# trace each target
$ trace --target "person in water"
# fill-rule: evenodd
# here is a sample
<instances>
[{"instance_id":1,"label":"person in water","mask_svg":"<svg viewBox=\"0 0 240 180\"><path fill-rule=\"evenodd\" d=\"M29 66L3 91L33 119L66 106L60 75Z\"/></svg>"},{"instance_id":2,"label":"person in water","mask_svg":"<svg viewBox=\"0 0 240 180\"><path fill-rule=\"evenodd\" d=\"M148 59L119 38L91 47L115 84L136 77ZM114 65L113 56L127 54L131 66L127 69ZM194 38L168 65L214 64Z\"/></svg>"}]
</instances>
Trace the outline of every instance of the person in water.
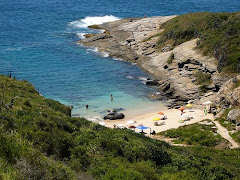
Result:
<instances>
[{"instance_id":1,"label":"person in water","mask_svg":"<svg viewBox=\"0 0 240 180\"><path fill-rule=\"evenodd\" d=\"M87 110L89 106L89 105L87 103L86 108Z\"/></svg>"},{"instance_id":2,"label":"person in water","mask_svg":"<svg viewBox=\"0 0 240 180\"><path fill-rule=\"evenodd\" d=\"M111 98L111 101L113 101L113 95L111 93L111 97L110 95Z\"/></svg>"}]
</instances>

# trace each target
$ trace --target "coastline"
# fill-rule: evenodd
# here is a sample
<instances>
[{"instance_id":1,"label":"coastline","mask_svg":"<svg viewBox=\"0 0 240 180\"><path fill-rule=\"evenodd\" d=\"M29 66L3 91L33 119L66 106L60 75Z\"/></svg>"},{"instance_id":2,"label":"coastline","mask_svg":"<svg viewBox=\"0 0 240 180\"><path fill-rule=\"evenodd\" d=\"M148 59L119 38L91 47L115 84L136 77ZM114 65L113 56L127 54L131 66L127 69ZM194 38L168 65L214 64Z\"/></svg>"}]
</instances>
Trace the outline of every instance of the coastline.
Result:
<instances>
[{"instance_id":1,"label":"coastline","mask_svg":"<svg viewBox=\"0 0 240 180\"><path fill-rule=\"evenodd\" d=\"M128 18L111 22L104 23L100 25L95 25L88 27L94 29L103 29L102 33L86 36L86 39L76 42L86 47L97 48L100 53L107 53L110 57L137 64L141 70L145 72L154 78L157 78L157 85L159 85L159 81L164 81L168 82L172 80L174 84L177 80L176 72L167 72L163 67L167 60L171 51L161 52L155 49L157 37L154 37L156 33L159 33L159 26L171 19L176 17L176 15L171 16L164 16L144 18ZM183 82L190 85L187 90L186 88L173 87L181 92L177 94L178 98L174 97L169 97L170 101L163 103L162 98L166 100L166 94L158 88L161 92L160 98L156 96L154 98L162 101L162 106L160 107L154 105L154 107L145 109L138 109L137 107L125 110L120 112L125 113L125 118L121 120L104 120L106 126L112 128L114 124L122 124L126 125L126 122L130 120L134 120L141 124L147 125L158 132L173 128L176 128L183 125L177 122L183 117L179 116L179 110L175 109L168 109L170 103L174 104L177 100L181 101L170 108L176 108L185 104L187 99L195 100L199 94L198 93L198 87L189 82ZM182 58L188 58L188 56L198 56L201 60L205 60L209 57L203 57L196 53L193 49L196 40L187 43L182 46L176 48L181 54ZM159 111L163 111L169 114L169 119L164 126L154 127L153 124L152 119ZM204 117L198 115L202 114L202 110L196 108L195 113L189 113L196 118L183 124L190 124L201 121ZM97 122L101 121L99 117L90 117L89 120ZM187 55L183 55L185 50ZM182 81L187 81L185 77ZM211 63L206 65L212 66ZM161 58L161 62L157 60ZM147 39L151 40L144 42Z\"/></svg>"},{"instance_id":2,"label":"coastline","mask_svg":"<svg viewBox=\"0 0 240 180\"><path fill-rule=\"evenodd\" d=\"M225 95L221 95L221 87L229 86L231 77L227 74L220 74L218 70L218 60L216 57L205 55L197 49L199 38L195 37L178 45L172 45L167 42L162 46L158 46L159 34L164 31L161 27L164 23L176 17L174 14L173 16L164 16L144 18L128 18L116 21L104 23L100 25L95 25L88 27L94 29L103 29L104 32L89 36L82 40L77 42L83 46L97 48L99 52L106 53L111 57L136 64L145 72L154 78L147 81L147 85L155 85L159 94L155 95L154 99L161 100L166 100L166 107L160 110L156 109L134 114L127 115L123 120L109 120L105 121L107 127L113 127L113 125L119 123L125 125L128 120L136 120L140 124L156 129L158 132L173 128L176 128L184 124L191 124L206 119L213 119L212 115L203 116L204 102L209 101L219 105L220 109L224 108L220 103L222 99L226 99ZM178 120L182 120L178 108L186 105L190 100L195 109L194 112L188 112L193 119L180 125ZM166 121L166 124L161 127L154 127L152 121L153 117L157 115L157 111L164 111L168 114L170 121ZM210 80L205 84L198 83L198 78L204 78ZM227 106L234 103L228 103L224 102ZM202 85L204 85L205 90L202 89ZM171 57L171 62L168 61Z\"/></svg>"},{"instance_id":3,"label":"coastline","mask_svg":"<svg viewBox=\"0 0 240 180\"><path fill-rule=\"evenodd\" d=\"M135 117L129 118L127 117L123 119L119 120L106 120L102 121L106 123L106 127L113 128L114 128L114 124L116 125L121 124L127 128L128 128L127 122L131 120L132 121L136 121L135 126L138 126L142 124L142 125L150 128L143 131L147 134L146 135L150 136L150 131L156 130L156 133L168 130L168 129L177 128L181 126L187 125L199 122L205 119L209 119L213 120L213 115L211 114L204 115L204 113L202 109L198 109L192 108L194 109L188 109L184 110L185 113L189 115L189 117L192 117L193 119L188 120L183 123L178 121L186 119L181 115L181 114L180 110L176 109L162 109L161 112L162 112L167 116L167 120L159 120L159 122L164 122L164 125L159 126L155 126L154 123L153 119L156 117L163 117L162 115L156 114L161 111L155 111L143 113ZM134 130L137 132L141 132L141 130L137 129Z\"/></svg>"},{"instance_id":4,"label":"coastline","mask_svg":"<svg viewBox=\"0 0 240 180\"><path fill-rule=\"evenodd\" d=\"M200 99L204 97L201 91L200 85L196 84L194 78L194 71L200 71L209 73L211 76L212 83L207 86L208 91L212 93L210 98L214 99L217 91L229 77L225 76L221 77L217 70L217 62L216 58L203 55L196 49L197 43L197 39L193 39L174 47L168 44L163 47L158 47L159 33L163 32L164 29L160 29L162 24L178 16L172 15L174 16L162 16L142 18L127 18L116 21L104 23L100 25L95 25L88 27L95 29L103 29L105 33L99 33L77 42L77 43L87 47L97 47L99 52L107 53L110 57L119 59L136 64L145 72L153 78L149 83L156 86L160 94L154 96L155 99L163 100L170 99L171 107L178 107L193 99L195 104L200 104L205 101ZM174 58L172 63L168 65L168 60L171 54L174 54Z\"/></svg>"}]
</instances>

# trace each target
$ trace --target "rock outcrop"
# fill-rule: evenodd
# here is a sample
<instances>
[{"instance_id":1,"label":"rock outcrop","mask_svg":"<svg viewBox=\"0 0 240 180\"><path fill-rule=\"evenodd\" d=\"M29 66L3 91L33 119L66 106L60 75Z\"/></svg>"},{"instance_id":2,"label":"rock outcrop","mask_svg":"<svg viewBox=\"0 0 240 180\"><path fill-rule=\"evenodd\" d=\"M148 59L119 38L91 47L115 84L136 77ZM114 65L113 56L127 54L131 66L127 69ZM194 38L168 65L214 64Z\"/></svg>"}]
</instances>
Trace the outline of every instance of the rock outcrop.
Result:
<instances>
[{"instance_id":1,"label":"rock outcrop","mask_svg":"<svg viewBox=\"0 0 240 180\"><path fill-rule=\"evenodd\" d=\"M177 99L182 101L186 101L194 99L199 99L204 94L201 89L200 85L196 83L195 73L199 71L209 75L212 82L204 87L206 91L210 91L216 93L228 78L220 76L217 70L217 60L212 57L204 56L196 50L197 43L197 39L191 40L175 47L171 47L171 44L161 48L158 48L158 34L162 31L159 27L165 22L177 16L165 16L163 17L139 18L130 18L102 24L99 28L105 29L108 34L98 34L92 37L83 40L79 42L85 46L98 47L98 50L107 52L110 56L132 62L137 64L145 71L151 75L156 80L152 81L149 81L149 84L153 84L157 86L161 95Z\"/></svg>"},{"instance_id":2,"label":"rock outcrop","mask_svg":"<svg viewBox=\"0 0 240 180\"><path fill-rule=\"evenodd\" d=\"M217 94L217 99L220 103L224 104L228 104L234 106L238 106L240 107L240 75L239 75L232 78L224 83L221 88Z\"/></svg>"},{"instance_id":3,"label":"rock outcrop","mask_svg":"<svg viewBox=\"0 0 240 180\"><path fill-rule=\"evenodd\" d=\"M240 125L240 110L238 109L234 109L230 111L227 116L227 119L230 120L230 121L238 126Z\"/></svg>"}]
</instances>

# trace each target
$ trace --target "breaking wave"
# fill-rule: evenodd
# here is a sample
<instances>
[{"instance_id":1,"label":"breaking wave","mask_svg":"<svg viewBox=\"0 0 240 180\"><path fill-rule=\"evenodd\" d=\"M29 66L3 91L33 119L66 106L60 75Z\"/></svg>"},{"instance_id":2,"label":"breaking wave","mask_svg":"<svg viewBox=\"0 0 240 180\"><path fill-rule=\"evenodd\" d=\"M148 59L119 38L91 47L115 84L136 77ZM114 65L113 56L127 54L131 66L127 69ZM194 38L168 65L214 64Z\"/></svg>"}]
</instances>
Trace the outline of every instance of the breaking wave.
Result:
<instances>
[{"instance_id":1,"label":"breaking wave","mask_svg":"<svg viewBox=\"0 0 240 180\"><path fill-rule=\"evenodd\" d=\"M106 22L110 22L118 20L120 20L120 18L110 15L105 15L107 16L103 16L89 17L89 16L79 20L73 21L69 23L70 25L76 28L86 28L91 25L97 25L102 24Z\"/></svg>"}]
</instances>

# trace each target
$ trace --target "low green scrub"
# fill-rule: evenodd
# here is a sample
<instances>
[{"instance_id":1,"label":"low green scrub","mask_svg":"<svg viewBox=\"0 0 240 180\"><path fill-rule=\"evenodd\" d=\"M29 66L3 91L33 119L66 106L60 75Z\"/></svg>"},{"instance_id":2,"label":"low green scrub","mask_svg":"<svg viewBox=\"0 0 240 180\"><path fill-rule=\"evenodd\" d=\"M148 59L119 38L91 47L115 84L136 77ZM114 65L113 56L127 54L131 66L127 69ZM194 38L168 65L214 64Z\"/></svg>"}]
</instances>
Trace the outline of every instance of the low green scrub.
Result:
<instances>
[{"instance_id":1,"label":"low green scrub","mask_svg":"<svg viewBox=\"0 0 240 180\"><path fill-rule=\"evenodd\" d=\"M234 83L233 89L238 88L240 85L240 80L237 80L236 83Z\"/></svg>"},{"instance_id":2,"label":"low green scrub","mask_svg":"<svg viewBox=\"0 0 240 180\"><path fill-rule=\"evenodd\" d=\"M174 55L175 54L171 53L167 61L168 64L172 64L172 62L174 59Z\"/></svg>"},{"instance_id":3,"label":"low green scrub","mask_svg":"<svg viewBox=\"0 0 240 180\"><path fill-rule=\"evenodd\" d=\"M196 38L200 38L197 44L198 49L200 49L203 54L216 57L218 60L218 70L226 72L240 72L240 43L240 12L232 13L210 13L204 12L202 13L193 13L181 15L166 22L160 28L165 30L159 34L159 39L158 43L160 47L164 46L166 41L172 40L172 45L176 46L190 40Z\"/></svg>"},{"instance_id":4,"label":"low green scrub","mask_svg":"<svg viewBox=\"0 0 240 180\"><path fill-rule=\"evenodd\" d=\"M199 88L201 91L201 92L206 93L207 91L207 85L211 84L212 82L211 78L211 74L205 73L201 71L198 71L194 73L193 76L194 76L196 80L196 84L200 85Z\"/></svg>"},{"instance_id":5,"label":"low green scrub","mask_svg":"<svg viewBox=\"0 0 240 180\"><path fill-rule=\"evenodd\" d=\"M205 73L201 71L198 71L194 74L193 75L196 79L196 84L201 85L206 84L210 84L212 82L211 79L211 74Z\"/></svg>"},{"instance_id":6,"label":"low green scrub","mask_svg":"<svg viewBox=\"0 0 240 180\"><path fill-rule=\"evenodd\" d=\"M82 179L86 180L95 179L148 179L152 180L163 179L178 179L182 178L189 179L239 179L240 166L238 157L239 155L239 150L218 150L201 147L173 147L164 142L152 139L136 133L130 130L110 129L86 120L82 118L73 118L69 116L69 107L63 105L53 100L46 99L38 94L31 84L25 81L17 81L4 76L0 76L0 83L5 85L3 86L4 98L1 92L0 127L0 179ZM212 146L219 141L206 134L210 141L205 140L205 135L200 142L206 146ZM13 106L6 107L3 105L10 102L14 96ZM200 138L194 136L195 142Z\"/></svg>"},{"instance_id":7,"label":"low green scrub","mask_svg":"<svg viewBox=\"0 0 240 180\"><path fill-rule=\"evenodd\" d=\"M237 132L232 134L231 133L232 138L237 142L240 144L240 131Z\"/></svg>"},{"instance_id":8,"label":"low green scrub","mask_svg":"<svg viewBox=\"0 0 240 180\"><path fill-rule=\"evenodd\" d=\"M188 125L179 127L178 129L172 129L158 133L161 135L172 138L176 138L178 139L174 142L180 144L195 145L199 145L209 147L214 147L216 146L222 142L224 142L224 139L219 135L218 134L216 135L212 132L211 127L215 125L204 125L196 123L194 124Z\"/></svg>"}]
</instances>

